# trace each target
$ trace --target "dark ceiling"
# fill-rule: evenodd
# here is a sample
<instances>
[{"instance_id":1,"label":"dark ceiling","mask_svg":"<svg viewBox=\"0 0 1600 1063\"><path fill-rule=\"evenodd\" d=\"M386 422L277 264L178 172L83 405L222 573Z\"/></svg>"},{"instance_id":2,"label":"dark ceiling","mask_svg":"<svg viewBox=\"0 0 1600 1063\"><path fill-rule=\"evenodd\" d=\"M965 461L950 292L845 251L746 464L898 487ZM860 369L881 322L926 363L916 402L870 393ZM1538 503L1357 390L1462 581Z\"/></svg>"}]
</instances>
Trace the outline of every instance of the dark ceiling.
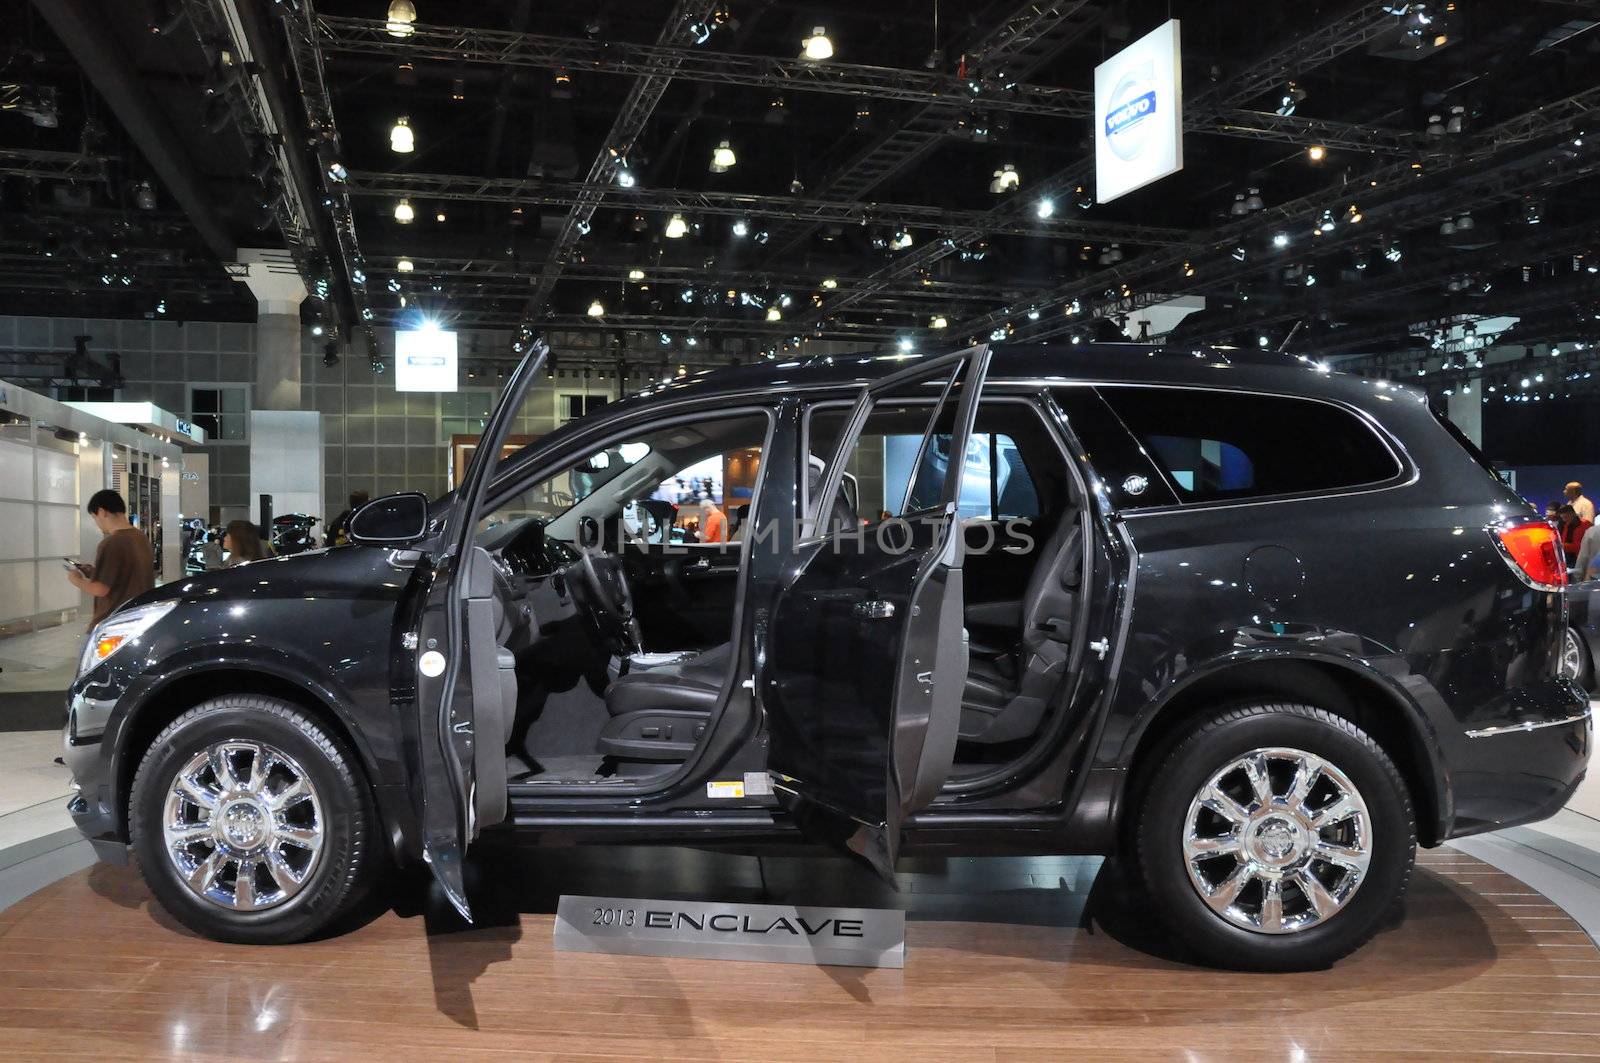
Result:
<instances>
[{"instance_id":1,"label":"dark ceiling","mask_svg":"<svg viewBox=\"0 0 1600 1063\"><path fill-rule=\"evenodd\" d=\"M879 344L905 337L1044 339L1104 332L1134 309L1178 295L1204 295L1208 306L1177 326L1173 339L1272 344L1311 354L1407 354L1416 323L1518 316L1515 339L1583 341L1596 333L1600 171L1600 4L1543 0L1382 3L1180 0L1141 2L680 3L416 0L417 21L403 37L386 33L384 0L178 0L107 5L83 0L0 4L0 79L34 94L0 123L0 309L115 315L247 316L252 305L222 267L237 246L289 246L328 300L307 310L354 330L423 310L464 328L599 330L752 349L813 335ZM1184 171L1109 204L1094 204L1089 116L1094 65L1171 16L1182 20L1187 135ZM801 40L822 25L837 50L826 62L800 61ZM991 193L992 173L1009 164L1022 176L1016 192ZM54 89L56 127L36 121L38 89ZM405 115L416 150L392 152L389 130ZM713 149L726 139L738 158L727 172L711 172ZM663 231L675 213L690 227L678 240ZM324 167L337 158L349 177L330 181ZM416 220L394 218L403 197Z\"/></svg>"}]
</instances>

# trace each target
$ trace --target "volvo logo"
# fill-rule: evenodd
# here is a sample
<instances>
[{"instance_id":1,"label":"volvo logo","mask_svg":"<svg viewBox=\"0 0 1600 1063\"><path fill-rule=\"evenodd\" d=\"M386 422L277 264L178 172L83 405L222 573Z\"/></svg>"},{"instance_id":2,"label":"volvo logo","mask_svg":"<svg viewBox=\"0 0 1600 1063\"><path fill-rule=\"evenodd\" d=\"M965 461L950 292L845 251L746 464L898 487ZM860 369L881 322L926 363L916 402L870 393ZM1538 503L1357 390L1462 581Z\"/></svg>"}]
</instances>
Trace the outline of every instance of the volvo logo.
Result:
<instances>
[{"instance_id":1,"label":"volvo logo","mask_svg":"<svg viewBox=\"0 0 1600 1063\"><path fill-rule=\"evenodd\" d=\"M1157 114L1158 100L1154 84L1154 65L1146 63L1122 78L1111 94L1107 112L1103 119L1102 133L1111 151L1123 161L1131 161L1144 151L1156 126L1149 120Z\"/></svg>"}]
</instances>

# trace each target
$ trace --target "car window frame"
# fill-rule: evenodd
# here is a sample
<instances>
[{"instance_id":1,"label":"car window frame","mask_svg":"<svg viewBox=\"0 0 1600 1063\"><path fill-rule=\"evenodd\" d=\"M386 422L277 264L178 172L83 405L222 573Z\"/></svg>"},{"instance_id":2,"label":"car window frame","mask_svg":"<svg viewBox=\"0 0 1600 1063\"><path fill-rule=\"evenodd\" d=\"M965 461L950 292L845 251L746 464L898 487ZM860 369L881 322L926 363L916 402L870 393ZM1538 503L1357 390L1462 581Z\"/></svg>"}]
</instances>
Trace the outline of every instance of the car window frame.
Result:
<instances>
[{"instance_id":1,"label":"car window frame","mask_svg":"<svg viewBox=\"0 0 1600 1063\"><path fill-rule=\"evenodd\" d=\"M978 413L981 417L985 403L1019 403L1029 406L1042 427L1056 445L1064 462L1072 462L1050 422L1050 410L1044 403L1039 392L1032 390L1023 391L1007 390L1015 382L1002 378L985 380L984 391L978 398ZM814 412L831 407L843 407L847 413L855 404L855 399L826 397L802 402L800 414L800 434L797 458L802 463L808 460L812 435L812 417ZM807 476L801 475L797 496L800 503L799 512L811 514L816 500L811 495ZM940 397L931 395L925 398L895 399L896 404L935 404ZM982 435L974 426L973 436ZM832 454L837 457L837 443ZM797 468L797 476L805 471ZM991 471L991 490L993 486L993 475Z\"/></svg>"},{"instance_id":2,"label":"car window frame","mask_svg":"<svg viewBox=\"0 0 1600 1063\"><path fill-rule=\"evenodd\" d=\"M1078 380L1051 382L1051 388L1087 388L1108 410L1131 445L1141 450L1176 502L1148 506L1126 505L1116 507L1115 513L1138 516L1272 504L1377 493L1407 486L1415 482L1420 472L1403 445L1371 412L1349 402L1328 397L1293 393L1257 387L1227 387L1214 385L1141 381ZM1353 417L1383 445L1396 464L1396 474L1383 480L1334 488L1256 495L1250 497L1185 501L1179 488L1171 479L1168 470L1150 454L1137 434L1131 430L1103 391L1117 388L1133 388L1218 393L1319 403L1333 407ZM1095 470L1097 479L1102 478L1101 470Z\"/></svg>"}]
</instances>

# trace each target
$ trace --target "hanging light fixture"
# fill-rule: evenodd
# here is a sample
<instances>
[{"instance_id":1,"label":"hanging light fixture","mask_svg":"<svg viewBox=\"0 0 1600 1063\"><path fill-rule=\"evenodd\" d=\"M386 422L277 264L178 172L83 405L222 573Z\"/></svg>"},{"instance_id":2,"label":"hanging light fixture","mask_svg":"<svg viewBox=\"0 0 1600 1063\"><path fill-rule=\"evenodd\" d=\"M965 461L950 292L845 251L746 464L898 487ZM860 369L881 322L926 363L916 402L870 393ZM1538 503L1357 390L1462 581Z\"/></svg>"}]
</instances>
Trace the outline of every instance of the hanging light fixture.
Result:
<instances>
[{"instance_id":1,"label":"hanging light fixture","mask_svg":"<svg viewBox=\"0 0 1600 1063\"><path fill-rule=\"evenodd\" d=\"M416 6L409 0L391 0L387 10L386 31L391 37L402 38L410 36L414 30L413 25L417 18Z\"/></svg>"},{"instance_id":2,"label":"hanging light fixture","mask_svg":"<svg viewBox=\"0 0 1600 1063\"><path fill-rule=\"evenodd\" d=\"M1234 216L1242 216L1250 213L1249 208L1246 203L1246 198L1244 193L1236 193L1234 200L1230 208L1230 214Z\"/></svg>"},{"instance_id":3,"label":"hanging light fixture","mask_svg":"<svg viewBox=\"0 0 1600 1063\"><path fill-rule=\"evenodd\" d=\"M1264 209L1264 202L1260 194L1260 189L1256 187L1250 187L1245 201L1245 205L1248 211L1253 212Z\"/></svg>"},{"instance_id":4,"label":"hanging light fixture","mask_svg":"<svg viewBox=\"0 0 1600 1063\"><path fill-rule=\"evenodd\" d=\"M765 315L766 322L779 322L782 318L781 309L775 304L767 307Z\"/></svg>"},{"instance_id":5,"label":"hanging light fixture","mask_svg":"<svg viewBox=\"0 0 1600 1063\"><path fill-rule=\"evenodd\" d=\"M736 155L728 139L724 137L713 151L710 166L710 172L719 174L727 171L737 164Z\"/></svg>"},{"instance_id":6,"label":"hanging light fixture","mask_svg":"<svg viewBox=\"0 0 1600 1063\"><path fill-rule=\"evenodd\" d=\"M688 228L686 221L681 213L674 213L670 218L664 230L664 236L669 239L679 239L686 235Z\"/></svg>"},{"instance_id":7,"label":"hanging light fixture","mask_svg":"<svg viewBox=\"0 0 1600 1063\"><path fill-rule=\"evenodd\" d=\"M401 257L397 263L397 271L407 273L414 271L414 263L408 258Z\"/></svg>"},{"instance_id":8,"label":"hanging light fixture","mask_svg":"<svg viewBox=\"0 0 1600 1063\"><path fill-rule=\"evenodd\" d=\"M834 54L834 46L826 31L825 27L818 25L813 28L812 34L802 40L802 57L814 61L822 61L831 58Z\"/></svg>"},{"instance_id":9,"label":"hanging light fixture","mask_svg":"<svg viewBox=\"0 0 1600 1063\"><path fill-rule=\"evenodd\" d=\"M642 269L634 268L627 273L628 280L637 282L645 280L645 273Z\"/></svg>"},{"instance_id":10,"label":"hanging light fixture","mask_svg":"<svg viewBox=\"0 0 1600 1063\"><path fill-rule=\"evenodd\" d=\"M594 299L587 309L587 316L591 318L597 318L602 317L605 313L605 309L602 303L598 299Z\"/></svg>"},{"instance_id":11,"label":"hanging light fixture","mask_svg":"<svg viewBox=\"0 0 1600 1063\"><path fill-rule=\"evenodd\" d=\"M1440 114L1429 114L1428 123L1426 130L1427 136L1440 137L1444 136L1446 132L1446 127Z\"/></svg>"},{"instance_id":12,"label":"hanging light fixture","mask_svg":"<svg viewBox=\"0 0 1600 1063\"><path fill-rule=\"evenodd\" d=\"M995 170L989 188L990 192L997 195L1016 190L1020 185L1020 177L1013 164L1005 164L1001 169Z\"/></svg>"},{"instance_id":13,"label":"hanging light fixture","mask_svg":"<svg viewBox=\"0 0 1600 1063\"><path fill-rule=\"evenodd\" d=\"M1053 200L1049 198L1042 198L1037 203L1035 209L1035 215L1043 221L1052 217L1055 209Z\"/></svg>"},{"instance_id":14,"label":"hanging light fixture","mask_svg":"<svg viewBox=\"0 0 1600 1063\"><path fill-rule=\"evenodd\" d=\"M936 330L945 328L949 325L945 315L935 315L932 319L929 327Z\"/></svg>"},{"instance_id":15,"label":"hanging light fixture","mask_svg":"<svg viewBox=\"0 0 1600 1063\"><path fill-rule=\"evenodd\" d=\"M399 116L390 130L390 142L391 150L397 153L411 153L414 149L414 135L407 116Z\"/></svg>"},{"instance_id":16,"label":"hanging light fixture","mask_svg":"<svg viewBox=\"0 0 1600 1063\"><path fill-rule=\"evenodd\" d=\"M732 226L732 232L735 237L743 237L747 235L749 230L747 221L744 219L737 219Z\"/></svg>"},{"instance_id":17,"label":"hanging light fixture","mask_svg":"<svg viewBox=\"0 0 1600 1063\"><path fill-rule=\"evenodd\" d=\"M890 241L890 247L895 250L904 250L910 248L913 243L913 238L907 229L902 228L896 231Z\"/></svg>"},{"instance_id":18,"label":"hanging light fixture","mask_svg":"<svg viewBox=\"0 0 1600 1063\"><path fill-rule=\"evenodd\" d=\"M394 207L393 216L395 221L402 224L409 224L415 219L415 212L408 198L401 198Z\"/></svg>"},{"instance_id":19,"label":"hanging light fixture","mask_svg":"<svg viewBox=\"0 0 1600 1063\"><path fill-rule=\"evenodd\" d=\"M1309 147L1307 151L1308 158L1313 162L1322 162L1326 156L1326 149L1324 145L1317 144Z\"/></svg>"},{"instance_id":20,"label":"hanging light fixture","mask_svg":"<svg viewBox=\"0 0 1600 1063\"><path fill-rule=\"evenodd\" d=\"M838 281L834 278L829 277L822 280L821 283L821 288L828 290L835 290L838 286Z\"/></svg>"}]
</instances>

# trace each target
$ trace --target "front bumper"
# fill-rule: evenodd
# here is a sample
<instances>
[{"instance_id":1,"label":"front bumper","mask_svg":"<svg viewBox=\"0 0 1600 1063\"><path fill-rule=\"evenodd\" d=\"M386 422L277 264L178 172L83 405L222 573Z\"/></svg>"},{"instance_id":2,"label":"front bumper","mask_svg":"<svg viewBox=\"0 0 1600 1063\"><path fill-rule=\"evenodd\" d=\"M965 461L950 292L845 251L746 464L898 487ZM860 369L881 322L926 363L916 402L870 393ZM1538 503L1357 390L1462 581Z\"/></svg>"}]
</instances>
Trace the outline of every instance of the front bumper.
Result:
<instances>
[{"instance_id":1,"label":"front bumper","mask_svg":"<svg viewBox=\"0 0 1600 1063\"><path fill-rule=\"evenodd\" d=\"M1466 729L1459 747L1459 759L1454 773L1454 814L1450 838L1543 820L1559 811L1585 777L1594 742L1594 713L1585 693L1563 679L1559 687L1545 702L1540 712L1501 722L1486 723Z\"/></svg>"},{"instance_id":2,"label":"front bumper","mask_svg":"<svg viewBox=\"0 0 1600 1063\"><path fill-rule=\"evenodd\" d=\"M63 759L71 774L77 792L67 801L67 809L76 827L92 845L99 859L119 865L128 863L128 852L117 813L116 795L110 771L104 757L106 751L98 734L86 738L74 732L92 708L76 684L71 692L69 717L63 733Z\"/></svg>"}]
</instances>

